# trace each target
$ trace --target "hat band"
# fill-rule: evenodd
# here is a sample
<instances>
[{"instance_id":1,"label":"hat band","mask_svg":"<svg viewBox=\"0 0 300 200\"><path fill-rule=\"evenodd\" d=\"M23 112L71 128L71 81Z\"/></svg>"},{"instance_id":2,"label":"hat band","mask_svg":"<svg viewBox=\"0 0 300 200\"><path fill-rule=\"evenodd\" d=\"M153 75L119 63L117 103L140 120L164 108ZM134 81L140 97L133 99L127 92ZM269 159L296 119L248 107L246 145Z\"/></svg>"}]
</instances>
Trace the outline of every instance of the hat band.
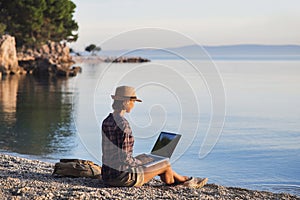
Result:
<instances>
[{"instance_id":1,"label":"hat band","mask_svg":"<svg viewBox=\"0 0 300 200\"><path fill-rule=\"evenodd\" d=\"M130 100L136 100L138 98L136 96L132 96L128 98L130 98Z\"/></svg>"},{"instance_id":2,"label":"hat band","mask_svg":"<svg viewBox=\"0 0 300 200\"><path fill-rule=\"evenodd\" d=\"M120 98L122 98L131 100L135 100L138 98L135 96L121 96L115 95L115 97Z\"/></svg>"},{"instance_id":3,"label":"hat band","mask_svg":"<svg viewBox=\"0 0 300 200\"><path fill-rule=\"evenodd\" d=\"M141 102L143 101L139 99L135 96L123 96L115 95L111 95L112 99L117 100L131 100Z\"/></svg>"}]
</instances>

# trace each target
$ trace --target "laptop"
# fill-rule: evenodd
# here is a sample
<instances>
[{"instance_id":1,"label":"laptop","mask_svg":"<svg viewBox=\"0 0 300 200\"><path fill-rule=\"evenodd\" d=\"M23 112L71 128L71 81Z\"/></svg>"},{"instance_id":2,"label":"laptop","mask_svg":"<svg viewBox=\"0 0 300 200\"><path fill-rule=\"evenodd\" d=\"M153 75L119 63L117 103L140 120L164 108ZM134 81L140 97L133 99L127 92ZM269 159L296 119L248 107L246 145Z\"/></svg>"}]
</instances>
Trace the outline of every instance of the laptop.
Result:
<instances>
[{"instance_id":1,"label":"laptop","mask_svg":"<svg viewBox=\"0 0 300 200\"><path fill-rule=\"evenodd\" d=\"M173 153L182 135L173 133L165 132L161 132L154 145L151 151L151 153L141 154L135 157L142 161L142 165L145 167L149 167L160 162L164 161L169 160Z\"/></svg>"}]
</instances>

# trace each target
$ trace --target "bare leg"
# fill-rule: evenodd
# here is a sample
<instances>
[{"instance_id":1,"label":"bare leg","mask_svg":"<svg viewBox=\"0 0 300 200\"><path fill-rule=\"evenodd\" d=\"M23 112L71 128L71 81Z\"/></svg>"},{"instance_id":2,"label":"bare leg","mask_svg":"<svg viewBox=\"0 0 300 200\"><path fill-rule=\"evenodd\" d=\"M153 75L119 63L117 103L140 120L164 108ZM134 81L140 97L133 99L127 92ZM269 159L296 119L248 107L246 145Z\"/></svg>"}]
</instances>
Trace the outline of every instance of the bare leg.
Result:
<instances>
[{"instance_id":1,"label":"bare leg","mask_svg":"<svg viewBox=\"0 0 300 200\"><path fill-rule=\"evenodd\" d=\"M172 184L176 181L175 180L178 182L183 182L189 179L185 176L182 176L173 171L169 162L167 160L166 162L160 163L156 165L150 167L144 168L144 183L145 183L149 182L152 178L158 175L162 178L160 179L167 184Z\"/></svg>"},{"instance_id":2,"label":"bare leg","mask_svg":"<svg viewBox=\"0 0 300 200\"><path fill-rule=\"evenodd\" d=\"M190 178L187 176L183 176L178 174L174 171L173 170L173 175L174 179L178 182L184 182L188 180Z\"/></svg>"}]
</instances>

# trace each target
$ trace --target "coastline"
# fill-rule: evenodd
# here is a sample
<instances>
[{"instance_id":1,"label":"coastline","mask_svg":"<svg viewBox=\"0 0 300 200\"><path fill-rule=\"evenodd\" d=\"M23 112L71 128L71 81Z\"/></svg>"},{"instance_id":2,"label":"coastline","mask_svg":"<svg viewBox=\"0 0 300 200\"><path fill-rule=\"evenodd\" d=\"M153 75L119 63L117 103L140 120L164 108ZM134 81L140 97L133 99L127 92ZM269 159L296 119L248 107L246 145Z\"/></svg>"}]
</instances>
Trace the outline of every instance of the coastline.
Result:
<instances>
[{"instance_id":1,"label":"coastline","mask_svg":"<svg viewBox=\"0 0 300 200\"><path fill-rule=\"evenodd\" d=\"M81 178L60 178L52 176L54 164L36 160L32 160L8 155L0 153L0 196L4 199L138 199L224 199L300 199L300 197L285 193L274 193L262 191L251 190L240 188L228 187L212 184L208 184L200 189L189 188L181 186L165 186L161 181L154 179L140 188L134 187L129 188L121 187L107 187L99 179Z\"/></svg>"}]
</instances>

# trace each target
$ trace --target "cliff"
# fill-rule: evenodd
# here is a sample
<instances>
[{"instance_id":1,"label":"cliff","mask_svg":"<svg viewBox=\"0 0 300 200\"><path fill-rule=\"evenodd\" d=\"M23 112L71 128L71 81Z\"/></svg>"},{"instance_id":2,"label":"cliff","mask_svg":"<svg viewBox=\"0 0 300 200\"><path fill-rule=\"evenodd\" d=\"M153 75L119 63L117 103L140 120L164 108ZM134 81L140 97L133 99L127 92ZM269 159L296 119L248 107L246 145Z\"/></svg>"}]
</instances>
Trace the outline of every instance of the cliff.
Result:
<instances>
[{"instance_id":1,"label":"cliff","mask_svg":"<svg viewBox=\"0 0 300 200\"><path fill-rule=\"evenodd\" d=\"M11 74L15 74L22 73L25 71L20 68L18 64L18 60L17 56L15 38L9 35L3 35L0 39L0 74L5 74L3 75Z\"/></svg>"},{"instance_id":2,"label":"cliff","mask_svg":"<svg viewBox=\"0 0 300 200\"><path fill-rule=\"evenodd\" d=\"M72 67L75 63L71 57L69 47L66 46L66 44L62 43L49 42L39 48L32 49L24 48L17 52L16 45L14 37L7 35L3 35L0 39L0 74L8 75L11 74L21 74L25 73L32 74L39 76L63 76L65 77L78 75L76 74L82 70L78 67Z\"/></svg>"}]
</instances>

